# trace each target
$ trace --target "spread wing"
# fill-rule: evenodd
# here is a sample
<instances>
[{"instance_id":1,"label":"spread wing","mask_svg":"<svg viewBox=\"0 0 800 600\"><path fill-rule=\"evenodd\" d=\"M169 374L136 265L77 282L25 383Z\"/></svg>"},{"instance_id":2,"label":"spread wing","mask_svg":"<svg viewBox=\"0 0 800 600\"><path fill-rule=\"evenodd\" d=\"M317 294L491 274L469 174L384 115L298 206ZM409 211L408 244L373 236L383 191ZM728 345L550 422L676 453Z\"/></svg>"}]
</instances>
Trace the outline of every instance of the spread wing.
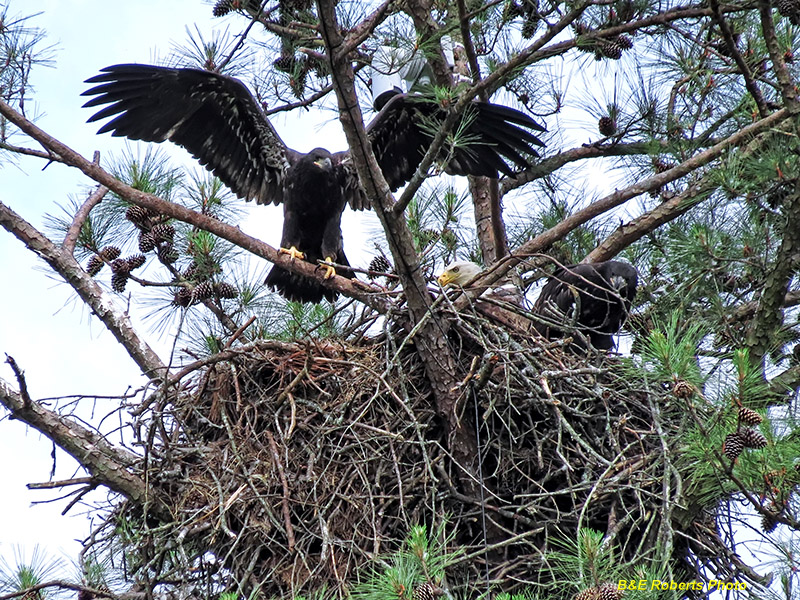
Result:
<instances>
[{"instance_id":1,"label":"spread wing","mask_svg":"<svg viewBox=\"0 0 800 600\"><path fill-rule=\"evenodd\" d=\"M185 148L239 197L261 203L280 203L282 199L282 185L286 170L297 154L285 146L262 112L261 108L243 83L231 77L196 69L176 69L145 65L123 64L108 67L85 82L98 85L84 92L83 96L94 96L83 106L88 107L107 105L88 120L93 122L109 117L115 117L99 129L98 133L108 132L135 140L158 142L169 140Z\"/></svg>"},{"instance_id":2,"label":"spread wing","mask_svg":"<svg viewBox=\"0 0 800 600\"><path fill-rule=\"evenodd\" d=\"M514 172L509 162L522 170L529 167L528 156L537 157L537 153L533 146L544 146L543 142L530 131L544 131L543 127L525 114L512 108L490 103L475 101L470 104L461 121L455 128L458 142L450 147L446 144L440 159L445 160L445 172L455 175L472 175L498 178L500 173L513 177ZM430 98L417 95L397 94L386 103L366 129L380 167L393 192L411 179L439 128L447 116L447 111Z\"/></svg>"}]
</instances>

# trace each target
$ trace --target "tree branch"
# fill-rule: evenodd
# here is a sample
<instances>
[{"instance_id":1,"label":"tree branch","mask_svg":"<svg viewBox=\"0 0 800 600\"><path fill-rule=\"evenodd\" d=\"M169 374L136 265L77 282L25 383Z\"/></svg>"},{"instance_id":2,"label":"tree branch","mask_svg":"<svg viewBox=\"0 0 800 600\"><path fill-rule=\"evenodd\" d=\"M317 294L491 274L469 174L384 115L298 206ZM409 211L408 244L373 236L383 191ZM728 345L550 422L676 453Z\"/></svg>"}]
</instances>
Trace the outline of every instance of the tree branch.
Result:
<instances>
[{"instance_id":1,"label":"tree branch","mask_svg":"<svg viewBox=\"0 0 800 600\"><path fill-rule=\"evenodd\" d=\"M129 472L128 468L139 461L140 457L110 445L103 436L45 408L37 402L26 403L17 391L0 379L0 403L8 409L14 418L20 420L42 433L74 458L85 469L89 472L95 481L123 495L139 506L148 506L155 515L164 520L171 520L171 515L165 505L161 503L142 479Z\"/></svg>"}]
</instances>

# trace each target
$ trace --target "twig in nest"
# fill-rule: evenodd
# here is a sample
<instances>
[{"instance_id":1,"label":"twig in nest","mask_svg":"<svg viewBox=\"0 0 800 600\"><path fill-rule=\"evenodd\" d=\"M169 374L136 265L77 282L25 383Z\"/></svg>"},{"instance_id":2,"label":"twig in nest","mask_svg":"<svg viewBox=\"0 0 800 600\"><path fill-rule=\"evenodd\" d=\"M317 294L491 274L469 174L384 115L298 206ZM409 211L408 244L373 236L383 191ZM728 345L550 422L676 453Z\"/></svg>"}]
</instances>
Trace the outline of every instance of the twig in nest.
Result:
<instances>
[{"instance_id":1,"label":"twig in nest","mask_svg":"<svg viewBox=\"0 0 800 600\"><path fill-rule=\"evenodd\" d=\"M282 464L280 455L275 441L271 433L267 431L266 434L275 461L275 465L279 473L283 490L283 513L285 522L286 532L288 543L288 549L290 554L294 552L295 538L293 527L291 521L291 512L289 506L289 491L288 482Z\"/></svg>"}]
</instances>

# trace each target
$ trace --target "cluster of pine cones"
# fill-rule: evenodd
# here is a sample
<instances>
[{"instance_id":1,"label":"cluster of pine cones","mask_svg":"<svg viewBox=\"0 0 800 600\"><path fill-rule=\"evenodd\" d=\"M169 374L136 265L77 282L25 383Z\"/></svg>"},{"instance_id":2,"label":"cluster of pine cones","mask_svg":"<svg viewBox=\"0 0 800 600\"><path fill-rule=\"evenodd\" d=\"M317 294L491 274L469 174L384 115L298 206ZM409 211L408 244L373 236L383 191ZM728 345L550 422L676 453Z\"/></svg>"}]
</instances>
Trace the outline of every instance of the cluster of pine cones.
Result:
<instances>
[{"instance_id":1,"label":"cluster of pine cones","mask_svg":"<svg viewBox=\"0 0 800 600\"><path fill-rule=\"evenodd\" d=\"M620 590L614 583L608 582L597 586L591 587L581 591L573 597L573 600L621 600L624 595L624 590Z\"/></svg>"},{"instance_id":2,"label":"cluster of pine cones","mask_svg":"<svg viewBox=\"0 0 800 600\"><path fill-rule=\"evenodd\" d=\"M599 61L605 58L613 60L617 60L621 59L624 52L633 48L633 41L631 37L623 34L607 38L591 38L585 43L578 44L577 48L582 51L589 52L594 54L595 60ZM576 33L580 36L588 32L588 28L579 23L576 27Z\"/></svg>"},{"instance_id":3,"label":"cluster of pine cones","mask_svg":"<svg viewBox=\"0 0 800 600\"><path fill-rule=\"evenodd\" d=\"M727 435L723 445L723 452L730 460L735 461L745 448L760 449L766 447L767 443L766 437L753 427L762 422L763 418L759 413L746 407L739 408L738 419L739 425L736 431Z\"/></svg>"},{"instance_id":4,"label":"cluster of pine cones","mask_svg":"<svg viewBox=\"0 0 800 600\"><path fill-rule=\"evenodd\" d=\"M186 281L186 285L180 287L174 292L172 304L185 308L199 303L212 297L226 299L232 299L238 297L238 292L235 286L225 282L215 282L211 280L208 274L204 274L196 262L192 262L181 275Z\"/></svg>"},{"instance_id":5,"label":"cluster of pine cones","mask_svg":"<svg viewBox=\"0 0 800 600\"><path fill-rule=\"evenodd\" d=\"M128 208L126 212L126 219L136 226L140 233L138 243L140 252L145 254L154 250L161 261L167 264L172 264L177 260L179 255L173 244L175 232L174 227L168 223L169 217L155 213L145 208L134 205Z\"/></svg>"},{"instance_id":6,"label":"cluster of pine cones","mask_svg":"<svg viewBox=\"0 0 800 600\"><path fill-rule=\"evenodd\" d=\"M87 273L92 277L96 276L102 269L105 264L109 264L112 272L111 284L114 291L120 293L124 291L131 272L145 264L146 258L143 254L138 254L130 256L126 258L120 258L121 250L115 246L106 246L90 258L86 266Z\"/></svg>"}]
</instances>

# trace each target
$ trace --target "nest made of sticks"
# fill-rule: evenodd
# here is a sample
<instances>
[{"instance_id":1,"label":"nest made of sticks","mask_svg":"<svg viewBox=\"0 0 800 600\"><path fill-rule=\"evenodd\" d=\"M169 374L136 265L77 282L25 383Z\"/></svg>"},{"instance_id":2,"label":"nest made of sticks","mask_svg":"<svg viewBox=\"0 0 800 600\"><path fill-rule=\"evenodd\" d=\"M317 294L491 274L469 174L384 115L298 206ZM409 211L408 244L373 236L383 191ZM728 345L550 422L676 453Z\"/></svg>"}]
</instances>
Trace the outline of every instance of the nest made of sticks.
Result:
<instances>
[{"instance_id":1,"label":"nest made of sticks","mask_svg":"<svg viewBox=\"0 0 800 600\"><path fill-rule=\"evenodd\" d=\"M621 357L564 352L564 344L513 334L475 314L461 315L450 336L465 376L461 416L478 438L482 494L464 491L465 468L454 461L422 367L410 343L401 351L385 339L353 345L337 339L302 343L257 342L208 367L163 410L152 415L153 455L151 477L170 500L175 520L148 537L151 577L169 579L192 562L195 580L268 597L291 597L323 590L342 594L355 579L357 569L383 552L393 551L414 524L438 525L444 518L468 557L452 570L453 585L483 578L487 564L491 579L510 591L526 584L553 587L553 598L571 595L546 567L542 551L553 538L574 539L579 527L589 527L609 534L623 561L642 559L672 530L674 505L682 500L673 486L664 486L667 454L676 429L685 425L679 403L666 388L651 388ZM675 544L676 565L686 556L687 545ZM170 560L154 561L159 548L170 553ZM690 517L686 537L698 536Z\"/></svg>"}]
</instances>

